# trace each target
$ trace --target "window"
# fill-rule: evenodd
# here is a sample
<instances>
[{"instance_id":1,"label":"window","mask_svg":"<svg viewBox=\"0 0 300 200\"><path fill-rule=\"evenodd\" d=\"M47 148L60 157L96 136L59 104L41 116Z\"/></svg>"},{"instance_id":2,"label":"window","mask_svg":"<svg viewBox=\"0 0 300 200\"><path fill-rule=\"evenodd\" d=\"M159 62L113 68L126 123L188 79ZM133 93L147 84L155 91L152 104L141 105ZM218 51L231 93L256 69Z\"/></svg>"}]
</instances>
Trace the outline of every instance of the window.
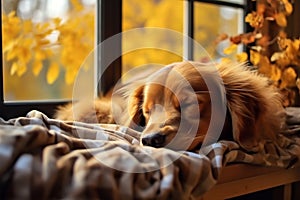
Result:
<instances>
[{"instance_id":1,"label":"window","mask_svg":"<svg viewBox=\"0 0 300 200\"><path fill-rule=\"evenodd\" d=\"M32 101L66 99L72 99L72 90L78 70L86 65L87 70L93 67L92 63L84 63L85 59L96 46L95 33L96 0L85 0L81 2L74 0L53 0L49 1L33 0L21 0L14 3L9 3L12 1L4 1L2 12L3 14L2 24L3 32L3 65L4 99L6 102L23 101ZM87 76L83 82L85 88L90 87Z\"/></svg>"},{"instance_id":2,"label":"window","mask_svg":"<svg viewBox=\"0 0 300 200\"><path fill-rule=\"evenodd\" d=\"M113 44L103 45L93 51L95 57L91 59L92 70L91 74L87 74L79 81L80 87L86 90L95 90L97 83L99 95L103 94L125 74L132 69L142 69L150 64L160 67L166 64L184 59L195 59L203 61L206 55L213 56L216 60L221 54L222 45L215 47L214 51L210 52L209 48L212 48L213 39L218 33L225 32L230 28L229 33L234 34L244 30L243 17L247 8L243 0L222 1L218 0L151 0L147 1L131 0L112 0L108 1L84 0L24 0L14 1L4 0L2 4L2 13L8 14L13 10L17 10L17 17L24 19L33 19L38 21L49 20L56 22L58 15L61 19L60 23L66 23L68 13L77 6L83 5L85 9L90 9L88 13L84 10L83 14L94 13L94 31L76 26L85 20L75 22L74 31L88 31L93 34L92 48L119 33L123 32L122 37L116 39ZM65 84L67 71L59 71L58 76L54 66L54 77L47 77L48 71L51 65L51 60L45 60L37 78L29 74L18 77L18 73L22 73L7 67L5 60L7 55L2 54L3 65L1 69L0 80L3 84L0 90L1 103L0 103L1 117L8 118L23 115L32 109L38 109L51 116L56 106L68 101L73 97L73 85ZM190 37L206 51L204 54L198 53L196 48L186 36ZM146 40L148 48L140 48L134 45ZM60 32L54 31L50 38L52 42L59 36ZM1 34L2 45L6 40L5 36ZM75 54L70 57L75 59L79 56ZM23 91L19 96L14 91ZM30 54L37 54L33 48ZM225 19L227 24L219 23ZM82 49L72 47L74 51ZM32 86L41 90L37 92ZM215 20L212 23L207 19ZM2 31L5 25L1 24ZM110 58L115 58L111 63ZM213 12L214 18L210 18ZM1 15L1 21L5 20ZM145 32L145 28L150 31ZM61 58L57 58L60 63ZM27 70L30 70L29 64ZM35 65L31 62L31 66Z\"/></svg>"},{"instance_id":3,"label":"window","mask_svg":"<svg viewBox=\"0 0 300 200\"><path fill-rule=\"evenodd\" d=\"M2 55L1 53L2 64L0 78L1 83L0 96L1 97L0 108L1 112L0 116L6 119L22 115L33 109L38 109L51 116L58 105L70 101L73 96L73 89L77 82L80 81L80 87L83 91L94 91L96 77L93 77L97 68L97 61L89 58L89 54L94 50L97 44L96 42L101 39L100 33L101 27L98 27L101 11L98 11L99 5L99 1L93 0L23 0L12 1L6 0L1 2L1 27ZM85 66L83 65L89 65L88 70L82 70ZM80 73L79 79L77 75L78 70L85 71Z\"/></svg>"},{"instance_id":4,"label":"window","mask_svg":"<svg viewBox=\"0 0 300 200\"><path fill-rule=\"evenodd\" d=\"M204 62L212 59L216 60L225 55L221 52L229 45L223 42L217 45L213 44L219 34L224 33L234 35L244 32L245 28L244 23L244 17L246 14L246 1L242 0L229 0L225 1L211 0L151 0L146 2L135 0L123 0L122 30L126 33L127 30L135 29L134 33L122 40L123 51L122 64L122 70L123 74L131 70L150 63L158 65L163 65L168 63L185 59L196 60ZM155 44L143 43L139 40L145 41L145 38ZM158 27L165 30L151 30L151 27ZM157 48L147 48L151 45ZM138 46L137 44L147 45L145 46ZM132 52L126 52L131 48ZM179 32L176 35L173 31Z\"/></svg>"},{"instance_id":5,"label":"window","mask_svg":"<svg viewBox=\"0 0 300 200\"><path fill-rule=\"evenodd\" d=\"M207 52L211 57L211 59L215 59L217 60L227 55L223 53L224 49L229 46L229 41L218 43L220 44L215 44L216 39L219 34L225 33L229 35L236 35L244 31L244 7L243 0L234 0L236 1L222 2L217 2L209 1L212 3L208 3L204 1L195 1L193 11L194 9L194 21L193 36L196 41L202 45ZM198 55L197 49L194 48L193 56L192 59L198 60L202 59ZM228 56L233 59L236 53L236 52Z\"/></svg>"}]
</instances>

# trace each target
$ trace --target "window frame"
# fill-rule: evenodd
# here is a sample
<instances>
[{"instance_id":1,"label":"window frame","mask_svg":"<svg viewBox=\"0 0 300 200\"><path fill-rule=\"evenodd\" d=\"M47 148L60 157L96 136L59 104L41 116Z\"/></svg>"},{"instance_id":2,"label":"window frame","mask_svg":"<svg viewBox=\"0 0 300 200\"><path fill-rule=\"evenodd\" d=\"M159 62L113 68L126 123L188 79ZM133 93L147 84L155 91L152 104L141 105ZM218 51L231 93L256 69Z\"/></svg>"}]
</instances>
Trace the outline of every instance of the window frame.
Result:
<instances>
[{"instance_id":1,"label":"window frame","mask_svg":"<svg viewBox=\"0 0 300 200\"><path fill-rule=\"evenodd\" d=\"M3 60L3 54L1 53L0 81L0 118L3 118L5 120L21 116L25 116L29 111L34 110L38 110L46 114L47 116L52 117L57 107L71 102L66 100L34 101L31 102L27 101L5 102L4 95ZM98 22L97 26L97 30L101 30L97 36L97 44L99 44L106 39L116 34L121 32L122 1L118 0L99 0L97 6L97 18ZM102 72L101 65L98 61L98 72L104 73L100 80L101 84L99 84L97 91L102 91L97 95L102 95L107 92L112 85L117 82L121 76L121 58L119 58L110 64L105 72ZM102 52L100 56L104 57L109 54L114 47ZM1 46L1 51L2 53L2 31L1 32L0 36ZM119 48L121 52L121 42L120 44L116 44L116 48ZM2 23L1 22L0 29L2 30ZM2 21L2 13L0 19Z\"/></svg>"},{"instance_id":2,"label":"window frame","mask_svg":"<svg viewBox=\"0 0 300 200\"><path fill-rule=\"evenodd\" d=\"M252 9L252 11L255 10L256 4L251 0L243 0L244 2L243 4L224 1L218 0L186 0L186 10L184 11L188 12L185 14L184 29L185 30L188 37L184 43L185 47L184 48L184 57L188 59L189 60L193 60L194 56L194 49L193 45L194 33L194 8L195 4L193 3L204 3L216 5L221 6L226 6L234 8L238 8L243 9L243 16L246 17L247 13L249 13ZM248 24L244 22L244 32L248 32L252 30L251 26Z\"/></svg>"}]
</instances>

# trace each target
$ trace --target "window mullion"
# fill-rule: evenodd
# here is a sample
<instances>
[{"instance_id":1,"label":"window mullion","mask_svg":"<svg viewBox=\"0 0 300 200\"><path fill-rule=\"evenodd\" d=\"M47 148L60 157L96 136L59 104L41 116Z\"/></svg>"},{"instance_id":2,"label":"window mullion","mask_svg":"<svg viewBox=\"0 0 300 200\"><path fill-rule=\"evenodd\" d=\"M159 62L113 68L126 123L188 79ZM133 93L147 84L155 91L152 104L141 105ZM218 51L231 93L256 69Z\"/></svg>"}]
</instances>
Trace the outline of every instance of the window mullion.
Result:
<instances>
[{"instance_id":1,"label":"window mullion","mask_svg":"<svg viewBox=\"0 0 300 200\"><path fill-rule=\"evenodd\" d=\"M117 39L112 43L108 45L103 45L106 40L113 36L122 32L122 1L118 0L112 0L108 1L106 0L102 0L100 4L100 9L98 6L98 18L99 22L98 31L100 31L100 35L98 39L101 48L99 48L98 57L99 57L97 78L98 82L98 96L101 96L108 92L111 87L117 83L121 76L121 56L117 56L122 54L121 39ZM111 58L116 56L119 57L109 64Z\"/></svg>"},{"instance_id":2,"label":"window mullion","mask_svg":"<svg viewBox=\"0 0 300 200\"><path fill-rule=\"evenodd\" d=\"M194 0L187 0L189 1L185 1L184 10L184 34L188 36L186 37L184 37L184 42L183 46L184 52L184 58L188 60L193 60L194 48L193 44L194 34Z\"/></svg>"}]
</instances>

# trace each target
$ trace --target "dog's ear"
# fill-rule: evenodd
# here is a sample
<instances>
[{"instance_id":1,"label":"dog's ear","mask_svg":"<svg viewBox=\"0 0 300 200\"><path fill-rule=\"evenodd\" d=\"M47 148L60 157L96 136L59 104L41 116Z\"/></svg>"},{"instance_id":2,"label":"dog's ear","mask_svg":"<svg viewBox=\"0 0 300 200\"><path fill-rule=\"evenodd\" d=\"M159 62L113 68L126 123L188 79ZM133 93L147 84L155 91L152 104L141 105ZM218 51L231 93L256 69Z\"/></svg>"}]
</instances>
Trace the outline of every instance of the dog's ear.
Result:
<instances>
[{"instance_id":1,"label":"dog's ear","mask_svg":"<svg viewBox=\"0 0 300 200\"><path fill-rule=\"evenodd\" d=\"M232 121L233 137L244 149L251 151L257 151L259 147L259 142L268 139L275 139L277 133L279 133L282 127L283 121L283 109L280 96L276 89L269 85L268 79L259 75L255 71L251 71L243 68L243 66L227 66L220 69L225 87L228 107L230 112Z\"/></svg>"},{"instance_id":2,"label":"dog's ear","mask_svg":"<svg viewBox=\"0 0 300 200\"><path fill-rule=\"evenodd\" d=\"M129 97L128 106L128 111L130 118L128 123L128 127L132 128L136 130L142 129L145 125L145 119L143 115L142 107L144 95L143 96L144 86L139 86L139 87L135 89Z\"/></svg>"},{"instance_id":3,"label":"dog's ear","mask_svg":"<svg viewBox=\"0 0 300 200\"><path fill-rule=\"evenodd\" d=\"M228 106L230 113L232 121L232 126L233 132L232 130L234 140L238 142L242 147L248 150L255 150L258 146L259 136L257 132L258 127L257 126L257 121L259 120L259 116L266 111L262 110L261 111L260 105L259 107L260 102L257 102L252 99L248 99L244 103L240 104L237 102L231 101L229 97L228 102ZM239 101L243 99L238 100Z\"/></svg>"}]
</instances>

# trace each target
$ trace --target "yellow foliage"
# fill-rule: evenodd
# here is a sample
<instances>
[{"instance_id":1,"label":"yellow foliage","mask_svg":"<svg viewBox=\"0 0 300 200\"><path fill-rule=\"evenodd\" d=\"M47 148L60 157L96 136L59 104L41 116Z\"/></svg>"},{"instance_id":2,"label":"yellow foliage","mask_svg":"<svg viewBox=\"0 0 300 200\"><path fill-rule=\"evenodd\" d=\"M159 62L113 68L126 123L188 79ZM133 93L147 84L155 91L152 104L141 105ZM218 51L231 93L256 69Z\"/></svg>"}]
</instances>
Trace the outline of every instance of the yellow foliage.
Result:
<instances>
[{"instance_id":1,"label":"yellow foliage","mask_svg":"<svg viewBox=\"0 0 300 200\"><path fill-rule=\"evenodd\" d=\"M11 75L17 74L18 77L22 76L27 70L27 69L24 63L23 63L19 61L20 62L13 62L10 72Z\"/></svg>"},{"instance_id":2,"label":"yellow foliage","mask_svg":"<svg viewBox=\"0 0 300 200\"><path fill-rule=\"evenodd\" d=\"M280 26L282 27L286 27L287 25L287 21L286 16L282 13L277 13L275 16L276 23Z\"/></svg>"},{"instance_id":3,"label":"yellow foliage","mask_svg":"<svg viewBox=\"0 0 300 200\"><path fill-rule=\"evenodd\" d=\"M32 71L35 76L38 76L40 73L43 67L43 64L41 60L37 59L33 62Z\"/></svg>"},{"instance_id":4,"label":"yellow foliage","mask_svg":"<svg viewBox=\"0 0 300 200\"><path fill-rule=\"evenodd\" d=\"M18 62L13 62L12 67L11 65L10 75L14 75L18 70L18 66L20 66L16 63Z\"/></svg>"},{"instance_id":5,"label":"yellow foliage","mask_svg":"<svg viewBox=\"0 0 300 200\"><path fill-rule=\"evenodd\" d=\"M282 1L284 5L286 14L289 15L293 12L293 7L291 3L287 0L282 0Z\"/></svg>"},{"instance_id":6,"label":"yellow foliage","mask_svg":"<svg viewBox=\"0 0 300 200\"><path fill-rule=\"evenodd\" d=\"M52 62L59 57L59 63L52 63L49 67L46 79L49 84L52 84L57 78L61 70L59 68L61 67L65 69L66 73L72 73L71 77L78 71L86 57L94 48L94 20L95 16L93 11L86 11L80 1L76 0L71 0L72 8L69 12L69 17L63 23L61 18L55 18L44 22L34 23L30 20L21 20L16 14L16 12L12 12L7 15L3 14L2 18L3 40L3 51L5 61L9 61L12 63L10 73L12 75L16 74L21 77L31 65L33 75L38 76L44 66L46 66L47 61ZM58 40L54 43L49 41L48 37L55 31L59 33ZM74 77L66 79L66 83L70 84L74 82Z\"/></svg>"},{"instance_id":7,"label":"yellow foliage","mask_svg":"<svg viewBox=\"0 0 300 200\"><path fill-rule=\"evenodd\" d=\"M49 67L47 73L47 80L48 84L53 84L58 77L60 72L60 68L58 64L56 62L52 62Z\"/></svg>"},{"instance_id":8,"label":"yellow foliage","mask_svg":"<svg viewBox=\"0 0 300 200\"><path fill-rule=\"evenodd\" d=\"M84 8L82 4L77 0L70 0L73 7L74 7L75 11L79 12L83 10Z\"/></svg>"},{"instance_id":9,"label":"yellow foliage","mask_svg":"<svg viewBox=\"0 0 300 200\"><path fill-rule=\"evenodd\" d=\"M227 55L231 54L236 51L237 47L237 45L233 43L231 45L223 50L223 53Z\"/></svg>"},{"instance_id":10,"label":"yellow foliage","mask_svg":"<svg viewBox=\"0 0 300 200\"><path fill-rule=\"evenodd\" d=\"M260 61L261 55L256 51L250 50L250 62L254 65L258 65Z\"/></svg>"},{"instance_id":11,"label":"yellow foliage","mask_svg":"<svg viewBox=\"0 0 300 200\"><path fill-rule=\"evenodd\" d=\"M276 83L281 79L282 73L279 67L278 69L278 66L274 65L273 65L269 66L271 67L271 73L270 71L271 76L270 79Z\"/></svg>"},{"instance_id":12,"label":"yellow foliage","mask_svg":"<svg viewBox=\"0 0 300 200\"><path fill-rule=\"evenodd\" d=\"M294 69L290 67L288 67L288 68L284 70L281 78L282 81L280 86L281 88L292 87L296 86L296 81L297 75Z\"/></svg>"},{"instance_id":13,"label":"yellow foliage","mask_svg":"<svg viewBox=\"0 0 300 200\"><path fill-rule=\"evenodd\" d=\"M263 25L264 17L264 16L258 13L253 11L252 13L248 13L246 17L245 18L245 22L249 23L251 27L259 28Z\"/></svg>"},{"instance_id":14,"label":"yellow foliage","mask_svg":"<svg viewBox=\"0 0 300 200\"><path fill-rule=\"evenodd\" d=\"M300 81L299 77L300 65L300 39L288 39L282 28L287 26L287 16L291 14L294 9L290 0L278 0L274 1L257 1L257 11L249 13L244 20L252 26L254 30L251 32L241 34L231 37L231 42L238 45L241 44L247 45L250 50L249 61L258 68L258 72L269 78L274 85L280 88L286 98L284 101L285 106L293 105L295 94L295 88L298 88L298 93L300 90ZM269 37L272 35L266 31L269 27L269 23L264 22L269 20L276 22L274 27L277 28L278 34L273 38ZM270 49L268 49L270 45L277 44L278 51L274 51L274 46ZM238 61L245 60L237 56ZM227 48L230 49L231 45ZM246 59L246 56L242 57Z\"/></svg>"},{"instance_id":15,"label":"yellow foliage","mask_svg":"<svg viewBox=\"0 0 300 200\"><path fill-rule=\"evenodd\" d=\"M248 54L245 52L241 52L243 53L240 53L236 55L236 59L237 61L243 63L241 62L246 62L248 59Z\"/></svg>"},{"instance_id":16,"label":"yellow foliage","mask_svg":"<svg viewBox=\"0 0 300 200\"><path fill-rule=\"evenodd\" d=\"M228 63L232 63L232 60L230 58L224 57L222 58L221 59L221 63L225 63L224 64Z\"/></svg>"},{"instance_id":17,"label":"yellow foliage","mask_svg":"<svg viewBox=\"0 0 300 200\"><path fill-rule=\"evenodd\" d=\"M130 38L124 39L122 44L124 53L122 56L122 70L125 72L134 67L138 67L150 63L167 64L173 62L182 60L181 55L176 55L172 53L168 52L168 50L172 50L174 52L182 52L182 42L177 39L170 36L167 30L161 34L149 34L149 32L141 30L136 30L132 33ZM127 0L123 5L122 27L123 31L135 28L145 28L152 27L170 29L174 31L183 32L183 2L179 0L146 1L134 0ZM162 48L160 49L151 49L152 46ZM136 51L124 52L129 49ZM138 46L135 44L144 44L144 46Z\"/></svg>"}]
</instances>

